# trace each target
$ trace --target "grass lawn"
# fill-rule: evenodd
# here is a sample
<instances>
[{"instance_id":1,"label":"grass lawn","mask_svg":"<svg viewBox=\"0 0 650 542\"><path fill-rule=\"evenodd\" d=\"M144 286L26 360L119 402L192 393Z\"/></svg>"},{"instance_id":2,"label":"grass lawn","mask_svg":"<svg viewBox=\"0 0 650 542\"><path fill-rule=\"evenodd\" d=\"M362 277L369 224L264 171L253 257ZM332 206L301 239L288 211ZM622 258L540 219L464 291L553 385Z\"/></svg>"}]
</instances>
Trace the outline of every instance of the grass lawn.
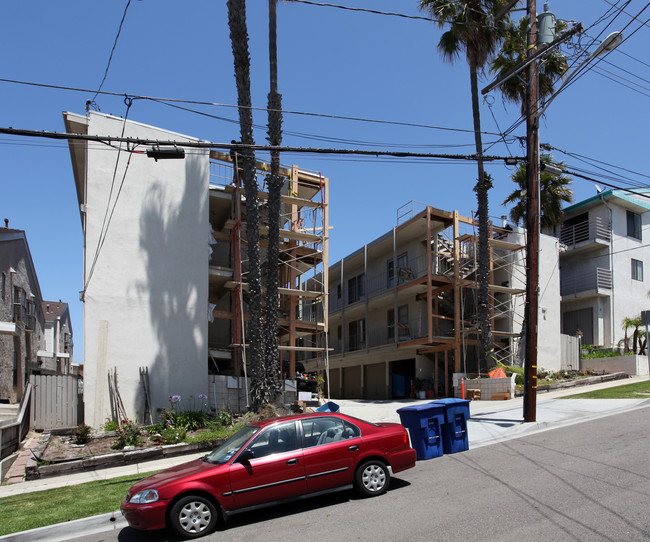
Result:
<instances>
[{"instance_id":1,"label":"grass lawn","mask_svg":"<svg viewBox=\"0 0 650 542\"><path fill-rule=\"evenodd\" d=\"M563 399L623 399L627 399L631 398L636 399L650 398L650 380L640 382L592 391L563 397Z\"/></svg>"},{"instance_id":2,"label":"grass lawn","mask_svg":"<svg viewBox=\"0 0 650 542\"><path fill-rule=\"evenodd\" d=\"M144 474L138 474L88 483L13 496L0 499L0 536L13 533L115 511L119 509L120 502L125 495L129 487L138 480L155 473L151 472Z\"/></svg>"}]
</instances>

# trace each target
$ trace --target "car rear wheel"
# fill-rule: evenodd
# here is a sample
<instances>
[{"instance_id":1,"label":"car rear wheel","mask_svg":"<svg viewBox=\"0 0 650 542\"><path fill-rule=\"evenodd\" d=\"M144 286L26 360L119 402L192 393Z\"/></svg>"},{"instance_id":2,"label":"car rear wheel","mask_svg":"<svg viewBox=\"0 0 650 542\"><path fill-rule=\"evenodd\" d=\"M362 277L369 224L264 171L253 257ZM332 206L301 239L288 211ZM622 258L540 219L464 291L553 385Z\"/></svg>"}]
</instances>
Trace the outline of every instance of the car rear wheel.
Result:
<instances>
[{"instance_id":1,"label":"car rear wheel","mask_svg":"<svg viewBox=\"0 0 650 542\"><path fill-rule=\"evenodd\" d=\"M210 500L204 497L196 495L189 495L179 500L172 508L170 514L170 525L177 534L184 538L195 538L206 534L213 530L216 526L218 517L216 509Z\"/></svg>"},{"instance_id":2,"label":"car rear wheel","mask_svg":"<svg viewBox=\"0 0 650 542\"><path fill-rule=\"evenodd\" d=\"M355 487L363 496L376 496L385 493L390 483L390 472L386 464L378 460L370 460L361 464L357 469L355 475Z\"/></svg>"}]
</instances>

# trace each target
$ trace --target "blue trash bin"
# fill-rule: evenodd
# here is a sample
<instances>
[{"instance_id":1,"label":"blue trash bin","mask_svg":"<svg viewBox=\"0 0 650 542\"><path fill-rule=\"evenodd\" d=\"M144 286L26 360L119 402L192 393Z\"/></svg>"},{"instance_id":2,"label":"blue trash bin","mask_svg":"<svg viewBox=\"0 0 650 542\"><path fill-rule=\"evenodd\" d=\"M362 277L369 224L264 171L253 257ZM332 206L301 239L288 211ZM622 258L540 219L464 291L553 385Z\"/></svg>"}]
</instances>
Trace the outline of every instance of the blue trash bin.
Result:
<instances>
[{"instance_id":1,"label":"blue trash bin","mask_svg":"<svg viewBox=\"0 0 650 542\"><path fill-rule=\"evenodd\" d=\"M319 407L315 409L315 412L338 412L339 410L339 405L333 402L330 401L325 403Z\"/></svg>"},{"instance_id":2,"label":"blue trash bin","mask_svg":"<svg viewBox=\"0 0 650 542\"><path fill-rule=\"evenodd\" d=\"M399 414L402 425L408 429L411 437L411 444L416 451L417 459L422 460L442 456L443 454L443 446L441 434L441 428L444 423L444 406L429 403L411 405L398 409L397 412Z\"/></svg>"},{"instance_id":3,"label":"blue trash bin","mask_svg":"<svg viewBox=\"0 0 650 542\"><path fill-rule=\"evenodd\" d=\"M446 398L437 400L428 404L439 405L444 408L444 422L442 428L442 435L443 451L447 454L465 451L469 449L467 426L467 421L470 417L469 404L470 400L451 398Z\"/></svg>"}]
</instances>

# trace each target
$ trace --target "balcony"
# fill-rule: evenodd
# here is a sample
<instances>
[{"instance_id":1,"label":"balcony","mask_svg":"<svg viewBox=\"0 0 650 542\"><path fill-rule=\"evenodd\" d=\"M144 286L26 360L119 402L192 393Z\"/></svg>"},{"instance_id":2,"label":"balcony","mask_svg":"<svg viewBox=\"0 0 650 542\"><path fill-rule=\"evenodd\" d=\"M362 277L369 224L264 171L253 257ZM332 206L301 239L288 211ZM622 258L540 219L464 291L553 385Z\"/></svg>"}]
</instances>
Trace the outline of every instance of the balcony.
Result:
<instances>
[{"instance_id":1,"label":"balcony","mask_svg":"<svg viewBox=\"0 0 650 542\"><path fill-rule=\"evenodd\" d=\"M591 220L572 225L563 227L560 234L560 241L572 250L583 248L595 248L605 246L609 244L611 237L611 225L603 219L597 217Z\"/></svg>"},{"instance_id":2,"label":"balcony","mask_svg":"<svg viewBox=\"0 0 650 542\"><path fill-rule=\"evenodd\" d=\"M592 295L610 295L612 287L612 271L605 269L598 268L584 273L562 273L560 280L560 293L562 297L568 296L579 297L584 297Z\"/></svg>"}]
</instances>

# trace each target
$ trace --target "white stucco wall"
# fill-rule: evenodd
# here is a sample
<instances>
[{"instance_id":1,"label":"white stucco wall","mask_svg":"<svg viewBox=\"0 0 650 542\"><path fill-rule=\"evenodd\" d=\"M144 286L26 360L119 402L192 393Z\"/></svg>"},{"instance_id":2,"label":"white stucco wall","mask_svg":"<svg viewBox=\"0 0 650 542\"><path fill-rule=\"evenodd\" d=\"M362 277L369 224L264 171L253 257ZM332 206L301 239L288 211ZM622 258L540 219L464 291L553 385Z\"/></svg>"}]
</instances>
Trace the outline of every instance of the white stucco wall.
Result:
<instances>
[{"instance_id":1,"label":"white stucco wall","mask_svg":"<svg viewBox=\"0 0 650 542\"><path fill-rule=\"evenodd\" d=\"M107 374L110 369L117 368L120 393L128 416L140 419L144 411L144 399L139 374L139 367L148 367L153 410L169 406L168 397L176 393L186 399L207 392L207 355L208 245L207 241L209 162L207 150L187 150L185 159L155 161L144 154L130 154L123 149L114 175L118 151L110 147L90 143L87 157L87 202L86 206L85 275L89 281L85 295L84 316L85 403L86 423L99 427L110 414ZM88 134L122 135L124 120L91 112ZM188 137L128 121L124 136L166 140L192 139ZM111 221L106 236L100 241L101 230L107 211ZM102 245L93 271L92 266L98 245Z\"/></svg>"},{"instance_id":2,"label":"white stucco wall","mask_svg":"<svg viewBox=\"0 0 650 542\"><path fill-rule=\"evenodd\" d=\"M625 317L632 318L640 315L641 310L650 310L650 254L647 247L647 243L650 238L650 212L641 213L642 221L642 240L627 236L626 210L618 205L612 206L613 236L612 264L613 270L613 320L611 326L614 337L613 346L624 337L624 329L621 325ZM633 280L631 270L631 259L643 261L643 281Z\"/></svg>"}]
</instances>

